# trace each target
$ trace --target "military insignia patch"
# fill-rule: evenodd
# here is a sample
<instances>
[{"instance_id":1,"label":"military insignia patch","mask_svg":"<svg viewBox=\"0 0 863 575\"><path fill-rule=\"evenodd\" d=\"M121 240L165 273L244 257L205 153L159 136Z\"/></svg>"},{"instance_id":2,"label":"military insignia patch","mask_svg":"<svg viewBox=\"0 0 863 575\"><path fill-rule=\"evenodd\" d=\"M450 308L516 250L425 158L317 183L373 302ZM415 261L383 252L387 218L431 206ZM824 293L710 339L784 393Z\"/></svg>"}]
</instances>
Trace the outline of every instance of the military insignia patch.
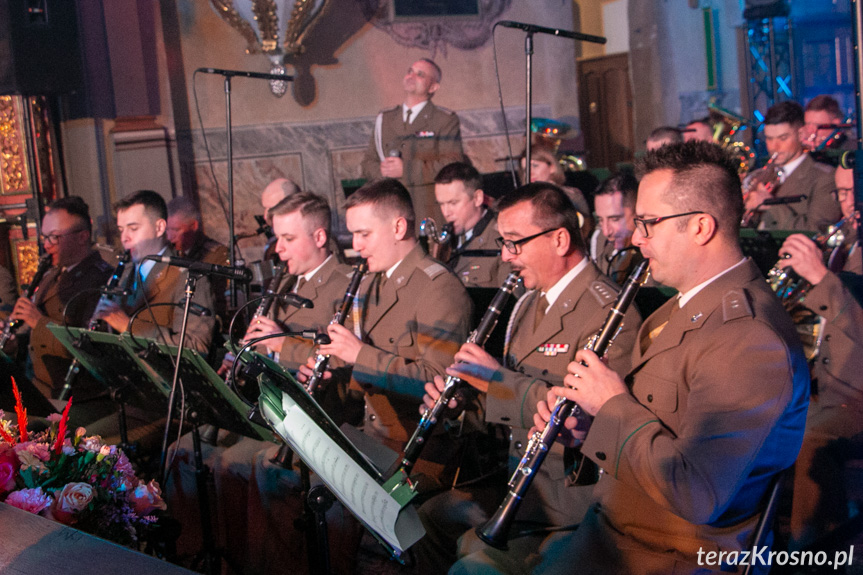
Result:
<instances>
[{"instance_id":1,"label":"military insignia patch","mask_svg":"<svg viewBox=\"0 0 863 575\"><path fill-rule=\"evenodd\" d=\"M570 348L570 344L557 344L552 343L548 344L543 344L537 348L537 352L541 353L546 356L554 357L560 353L566 353Z\"/></svg>"},{"instance_id":2,"label":"military insignia patch","mask_svg":"<svg viewBox=\"0 0 863 575\"><path fill-rule=\"evenodd\" d=\"M431 138L435 137L435 132L431 131L420 131L415 134L419 138Z\"/></svg>"}]
</instances>

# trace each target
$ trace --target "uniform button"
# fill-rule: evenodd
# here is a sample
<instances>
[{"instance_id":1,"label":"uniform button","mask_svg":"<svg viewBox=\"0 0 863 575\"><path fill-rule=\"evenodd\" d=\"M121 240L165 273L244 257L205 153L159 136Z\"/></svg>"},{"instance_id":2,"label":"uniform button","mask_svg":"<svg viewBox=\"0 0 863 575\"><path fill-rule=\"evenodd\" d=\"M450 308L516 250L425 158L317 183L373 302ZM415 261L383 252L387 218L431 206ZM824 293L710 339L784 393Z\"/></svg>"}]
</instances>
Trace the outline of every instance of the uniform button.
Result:
<instances>
[{"instance_id":1,"label":"uniform button","mask_svg":"<svg viewBox=\"0 0 863 575\"><path fill-rule=\"evenodd\" d=\"M389 338L389 343L393 344L394 342L394 338Z\"/></svg>"},{"instance_id":2,"label":"uniform button","mask_svg":"<svg viewBox=\"0 0 863 575\"><path fill-rule=\"evenodd\" d=\"M548 370L547 369L543 369L542 371L542 375L546 375L548 374Z\"/></svg>"},{"instance_id":3,"label":"uniform button","mask_svg":"<svg viewBox=\"0 0 863 575\"><path fill-rule=\"evenodd\" d=\"M376 415L374 414L370 414L369 416L369 420L371 421L375 421L376 419Z\"/></svg>"},{"instance_id":4,"label":"uniform button","mask_svg":"<svg viewBox=\"0 0 863 575\"><path fill-rule=\"evenodd\" d=\"M521 449L523 445L521 441L516 441L514 445L517 450L519 450Z\"/></svg>"},{"instance_id":5,"label":"uniform button","mask_svg":"<svg viewBox=\"0 0 863 575\"><path fill-rule=\"evenodd\" d=\"M605 461L607 457L605 453L600 451L601 452L596 452L596 458L600 460L601 461Z\"/></svg>"},{"instance_id":6,"label":"uniform button","mask_svg":"<svg viewBox=\"0 0 863 575\"><path fill-rule=\"evenodd\" d=\"M653 401L653 397L652 394L648 394L647 396L647 400L648 402L652 402Z\"/></svg>"},{"instance_id":7,"label":"uniform button","mask_svg":"<svg viewBox=\"0 0 863 575\"><path fill-rule=\"evenodd\" d=\"M826 311L828 308L828 306L826 305L821 305L819 309L822 311Z\"/></svg>"},{"instance_id":8,"label":"uniform button","mask_svg":"<svg viewBox=\"0 0 863 575\"><path fill-rule=\"evenodd\" d=\"M830 341L831 337L831 334L826 334L824 338L824 341Z\"/></svg>"},{"instance_id":9,"label":"uniform button","mask_svg":"<svg viewBox=\"0 0 863 575\"><path fill-rule=\"evenodd\" d=\"M822 359L822 363L826 365L828 365L830 364L830 360L829 357L825 357Z\"/></svg>"}]
</instances>

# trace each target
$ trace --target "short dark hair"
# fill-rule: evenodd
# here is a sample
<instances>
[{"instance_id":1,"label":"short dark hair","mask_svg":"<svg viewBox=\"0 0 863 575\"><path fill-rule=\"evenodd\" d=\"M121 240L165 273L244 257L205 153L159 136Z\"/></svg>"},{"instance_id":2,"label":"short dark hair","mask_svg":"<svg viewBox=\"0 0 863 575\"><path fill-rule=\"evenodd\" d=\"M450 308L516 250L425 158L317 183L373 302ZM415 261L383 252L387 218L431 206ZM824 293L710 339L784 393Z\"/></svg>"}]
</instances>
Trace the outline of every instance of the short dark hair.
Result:
<instances>
[{"instance_id":1,"label":"short dark hair","mask_svg":"<svg viewBox=\"0 0 863 575\"><path fill-rule=\"evenodd\" d=\"M329 239L331 228L331 210L326 200L320 196L309 192L298 192L286 197L269 210L270 217L289 214L298 211L304 219L308 221L311 225L313 230L323 228Z\"/></svg>"},{"instance_id":2,"label":"short dark hair","mask_svg":"<svg viewBox=\"0 0 863 575\"><path fill-rule=\"evenodd\" d=\"M139 190L131 195L116 203L114 207L117 212L123 211L130 208L135 205L140 205L144 206L145 210L152 218L156 220L160 219L167 220L167 207L165 201L160 194L152 190Z\"/></svg>"},{"instance_id":3,"label":"short dark hair","mask_svg":"<svg viewBox=\"0 0 863 575\"><path fill-rule=\"evenodd\" d=\"M552 168L550 176L551 183L560 186L564 184L566 177L560 164L557 155L557 145L543 138L532 143L531 148L531 159L547 163Z\"/></svg>"},{"instance_id":4,"label":"short dark hair","mask_svg":"<svg viewBox=\"0 0 863 575\"><path fill-rule=\"evenodd\" d=\"M169 216L181 216L187 219L193 219L200 223L202 222L200 210L192 199L186 196L179 196L172 199L167 205L167 212Z\"/></svg>"},{"instance_id":5,"label":"short dark hair","mask_svg":"<svg viewBox=\"0 0 863 575\"><path fill-rule=\"evenodd\" d=\"M743 211L743 200L736 162L726 150L711 142L691 141L668 145L647 153L636 162L636 173L639 179L654 171L669 170L673 175L671 183L662 200L681 212L692 211L703 211L711 215L716 220L717 230L730 238L737 238ZM677 225L682 227L687 224L684 220Z\"/></svg>"},{"instance_id":6,"label":"short dark hair","mask_svg":"<svg viewBox=\"0 0 863 575\"><path fill-rule=\"evenodd\" d=\"M638 181L634 174L624 171L611 176L601 183L594 193L594 197L605 195L610 195L618 192L622 194L623 205L634 209L637 197Z\"/></svg>"},{"instance_id":7,"label":"short dark hair","mask_svg":"<svg viewBox=\"0 0 863 575\"><path fill-rule=\"evenodd\" d=\"M567 194L559 186L546 182L533 182L520 187L513 191L506 194L499 199L497 207L499 213L516 205L523 202L528 202L534 207L534 224L543 229L554 229L563 228L569 233L571 242L581 253L585 253L585 246L579 223L578 212Z\"/></svg>"},{"instance_id":8,"label":"short dark hair","mask_svg":"<svg viewBox=\"0 0 863 575\"><path fill-rule=\"evenodd\" d=\"M647 141L663 141L666 143L678 143L683 141L683 138L681 130L675 127L669 126L660 126L652 131L648 136Z\"/></svg>"},{"instance_id":9,"label":"short dark hair","mask_svg":"<svg viewBox=\"0 0 863 575\"><path fill-rule=\"evenodd\" d=\"M838 119L843 119L843 114L837 100L831 96L826 94L821 94L811 99L806 106L804 112L813 111L823 111Z\"/></svg>"},{"instance_id":10,"label":"short dark hair","mask_svg":"<svg viewBox=\"0 0 863 575\"><path fill-rule=\"evenodd\" d=\"M471 192L481 188L482 183L482 179L480 174L475 167L468 163L462 162L454 162L445 166L439 171L434 180L435 184L449 184L455 181L459 181L463 183L466 191Z\"/></svg>"},{"instance_id":11,"label":"short dark hair","mask_svg":"<svg viewBox=\"0 0 863 575\"><path fill-rule=\"evenodd\" d=\"M376 212L386 211L396 216L405 218L408 224L408 235L414 235L416 217L410 193L398 180L391 178L381 178L366 184L349 196L345 205L346 210L358 206L370 204L374 207Z\"/></svg>"},{"instance_id":12,"label":"short dark hair","mask_svg":"<svg viewBox=\"0 0 863 575\"><path fill-rule=\"evenodd\" d=\"M787 123L794 127L800 127L804 125L805 121L804 111L801 105L796 102L788 100L781 102L770 107L767 112L764 121L764 125L775 125Z\"/></svg>"},{"instance_id":13,"label":"short dark hair","mask_svg":"<svg viewBox=\"0 0 863 575\"><path fill-rule=\"evenodd\" d=\"M63 210L73 217L77 218L87 231L88 233L92 233L92 223L88 206L82 198L78 196L70 196L55 200L48 205L49 211L54 210Z\"/></svg>"},{"instance_id":14,"label":"short dark hair","mask_svg":"<svg viewBox=\"0 0 863 575\"><path fill-rule=\"evenodd\" d=\"M420 58L418 61L426 62L434 69L435 73L435 82L440 83L442 79L442 71L438 64L429 58Z\"/></svg>"}]
</instances>

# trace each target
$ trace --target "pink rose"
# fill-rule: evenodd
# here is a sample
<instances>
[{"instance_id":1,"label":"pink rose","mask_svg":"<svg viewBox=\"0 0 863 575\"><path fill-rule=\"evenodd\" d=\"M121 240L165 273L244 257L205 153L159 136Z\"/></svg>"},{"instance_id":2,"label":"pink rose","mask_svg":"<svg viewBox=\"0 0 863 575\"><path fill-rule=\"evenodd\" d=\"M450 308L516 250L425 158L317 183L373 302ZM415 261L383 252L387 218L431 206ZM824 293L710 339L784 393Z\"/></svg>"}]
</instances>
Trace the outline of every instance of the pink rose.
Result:
<instances>
[{"instance_id":1,"label":"pink rose","mask_svg":"<svg viewBox=\"0 0 863 575\"><path fill-rule=\"evenodd\" d=\"M102 447L101 436L91 436L84 439L82 446L84 450L92 452L99 453Z\"/></svg>"},{"instance_id":2,"label":"pink rose","mask_svg":"<svg viewBox=\"0 0 863 575\"><path fill-rule=\"evenodd\" d=\"M70 524L75 522L74 516L87 508L94 497L94 491L92 486L86 483L69 483L63 487L63 489L55 494L56 499L51 510L54 518L58 521L63 523Z\"/></svg>"},{"instance_id":3,"label":"pink rose","mask_svg":"<svg viewBox=\"0 0 863 575\"><path fill-rule=\"evenodd\" d=\"M133 505L136 513L141 516L148 515L157 509L165 510L167 506L165 502L161 497L161 491L159 485L153 479L147 484L140 482L136 488L129 493L128 498L129 502Z\"/></svg>"},{"instance_id":4,"label":"pink rose","mask_svg":"<svg viewBox=\"0 0 863 575\"><path fill-rule=\"evenodd\" d=\"M40 461L45 462L50 459L50 446L46 443L32 441L20 443L14 447L15 451L19 453L19 458L25 451L31 454Z\"/></svg>"},{"instance_id":5,"label":"pink rose","mask_svg":"<svg viewBox=\"0 0 863 575\"><path fill-rule=\"evenodd\" d=\"M50 495L44 493L41 487L33 489L24 489L12 492L5 498L5 503L18 508L32 513L37 514L46 509L51 505L52 499Z\"/></svg>"},{"instance_id":6,"label":"pink rose","mask_svg":"<svg viewBox=\"0 0 863 575\"><path fill-rule=\"evenodd\" d=\"M13 449L6 444L0 444L0 495L10 491L16 486L15 479L19 465L18 459Z\"/></svg>"},{"instance_id":7,"label":"pink rose","mask_svg":"<svg viewBox=\"0 0 863 575\"><path fill-rule=\"evenodd\" d=\"M51 413L53 414L49 414L46 418L49 422L54 423L58 423L62 418L61 414L57 413Z\"/></svg>"}]
</instances>

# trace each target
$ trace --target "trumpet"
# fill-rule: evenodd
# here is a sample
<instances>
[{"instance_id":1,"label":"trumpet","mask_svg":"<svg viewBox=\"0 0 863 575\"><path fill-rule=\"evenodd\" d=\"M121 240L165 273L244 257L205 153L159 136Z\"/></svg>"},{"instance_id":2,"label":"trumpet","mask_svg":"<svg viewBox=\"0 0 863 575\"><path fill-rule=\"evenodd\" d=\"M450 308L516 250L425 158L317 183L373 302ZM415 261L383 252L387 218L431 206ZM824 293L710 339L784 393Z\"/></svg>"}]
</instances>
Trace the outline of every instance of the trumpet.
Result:
<instances>
[{"instance_id":1,"label":"trumpet","mask_svg":"<svg viewBox=\"0 0 863 575\"><path fill-rule=\"evenodd\" d=\"M347 290L340 306L330 324L331 325L335 324L344 325L352 305L359 291L359 285L364 275L368 270L368 266L366 260L362 260L355 268ZM314 369L312 374L306 383L306 389L310 395L314 396L316 390L322 380L328 364L330 356L318 353L315 359ZM330 338L324 333L316 337L316 343L325 345L330 343Z\"/></svg>"},{"instance_id":2,"label":"trumpet","mask_svg":"<svg viewBox=\"0 0 863 575\"><path fill-rule=\"evenodd\" d=\"M778 151L772 155L764 166L750 172L742 181L742 187L745 201L747 197L758 185L763 184L771 195L773 194L782 177L782 167L775 163L778 156ZM741 227L754 227L758 224L760 217L758 210L759 205L757 207L746 210L741 221Z\"/></svg>"},{"instance_id":3,"label":"trumpet","mask_svg":"<svg viewBox=\"0 0 863 575\"><path fill-rule=\"evenodd\" d=\"M426 239L428 254L434 258L443 261L447 259L451 250L451 242L453 238L453 224L449 221L442 227L440 233L437 232L437 224L433 218L424 218L420 224L420 237Z\"/></svg>"},{"instance_id":4,"label":"trumpet","mask_svg":"<svg viewBox=\"0 0 863 575\"><path fill-rule=\"evenodd\" d=\"M403 457L397 473L401 473L403 478L407 478L419 458L421 452L431 435L441 415L449 402L455 395L462 382L460 378L453 376L447 376L443 390L433 406L425 411L416 430L406 445ZM484 346L495 327L502 312L518 282L519 271L509 273L503 285L498 290L476 329L467 337L467 343L475 343L480 346Z\"/></svg>"},{"instance_id":5,"label":"trumpet","mask_svg":"<svg viewBox=\"0 0 863 575\"><path fill-rule=\"evenodd\" d=\"M32 278L30 283L22 296L32 301L45 274L52 266L52 256L46 253L39 259L37 268ZM2 351L14 334L20 327L23 322L22 320L9 319L6 324L3 331L0 335L0 351Z\"/></svg>"},{"instance_id":6,"label":"trumpet","mask_svg":"<svg viewBox=\"0 0 863 575\"><path fill-rule=\"evenodd\" d=\"M554 442L558 436L567 417L579 411L576 403L561 397L553 407L550 420L543 430L535 432L530 439L523 456L509 482L509 490L503 501L491 519L482 526L477 528L476 532L480 539L491 546L500 549L507 549L508 534L522 500ZM594 352L600 357L605 354L622 326L623 318L639 289L649 276L648 260L643 260L636 267L626 280L602 327L591 339L585 348Z\"/></svg>"},{"instance_id":7,"label":"trumpet","mask_svg":"<svg viewBox=\"0 0 863 575\"><path fill-rule=\"evenodd\" d=\"M102 298L111 299L123 276L125 268L131 259L131 252L126 250L119 259L116 267L103 290ZM67 371L61 391L58 397L58 401L65 401L72 388L75 378L80 371L80 362L78 358L74 358ZM92 317L88 324L88 331L94 331L98 329L101 320ZM123 295L128 295L125 291Z\"/></svg>"}]
</instances>

